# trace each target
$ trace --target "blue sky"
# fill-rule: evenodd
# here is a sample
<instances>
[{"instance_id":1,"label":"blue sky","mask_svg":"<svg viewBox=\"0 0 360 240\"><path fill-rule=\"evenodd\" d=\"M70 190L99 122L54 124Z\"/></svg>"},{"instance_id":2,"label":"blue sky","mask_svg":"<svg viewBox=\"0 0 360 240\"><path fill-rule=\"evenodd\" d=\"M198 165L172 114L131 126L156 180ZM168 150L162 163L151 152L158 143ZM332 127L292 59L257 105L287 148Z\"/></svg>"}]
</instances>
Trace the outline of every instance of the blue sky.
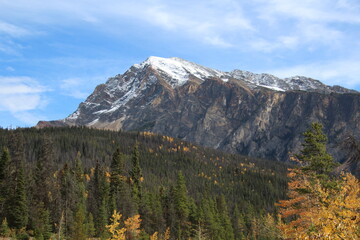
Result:
<instances>
[{"instance_id":1,"label":"blue sky","mask_svg":"<svg viewBox=\"0 0 360 240\"><path fill-rule=\"evenodd\" d=\"M282 77L302 75L318 79L329 85L339 85L360 90L360 0L237 0L209 0L191 1L139 0L135 1L109 0L98 1L92 0L63 0L59 1L39 0L0 0L0 127L32 126L40 120L52 120L65 118L75 110L80 102L84 100L98 84L105 82L107 78L126 71L133 64L143 62L148 56L179 57L210 67L225 71L236 69L252 71L258 73L266 72Z\"/></svg>"}]
</instances>

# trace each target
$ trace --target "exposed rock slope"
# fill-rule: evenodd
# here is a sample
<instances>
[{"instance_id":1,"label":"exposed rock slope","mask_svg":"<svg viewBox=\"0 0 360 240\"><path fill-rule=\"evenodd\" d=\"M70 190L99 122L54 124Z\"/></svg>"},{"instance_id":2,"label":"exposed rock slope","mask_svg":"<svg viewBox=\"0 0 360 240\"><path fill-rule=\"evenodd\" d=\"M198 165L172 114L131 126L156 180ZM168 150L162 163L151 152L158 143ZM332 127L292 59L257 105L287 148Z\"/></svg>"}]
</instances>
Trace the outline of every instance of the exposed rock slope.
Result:
<instances>
[{"instance_id":1,"label":"exposed rock slope","mask_svg":"<svg viewBox=\"0 0 360 240\"><path fill-rule=\"evenodd\" d=\"M283 79L267 74L258 74L237 70L230 72L223 72L204 67L178 58L166 58L151 57L142 63L134 65L122 75L111 78L104 84L97 86L95 90L78 108L73 114L62 120L46 122L39 122L38 127L48 126L79 125L116 130L150 131L179 138L206 146L258 157L262 157L280 160L287 160L288 152L299 150L301 134L314 121L322 122L329 137L331 147L348 132L360 137L360 96L358 92L337 86L331 87L311 78L301 77L294 77Z\"/></svg>"}]
</instances>

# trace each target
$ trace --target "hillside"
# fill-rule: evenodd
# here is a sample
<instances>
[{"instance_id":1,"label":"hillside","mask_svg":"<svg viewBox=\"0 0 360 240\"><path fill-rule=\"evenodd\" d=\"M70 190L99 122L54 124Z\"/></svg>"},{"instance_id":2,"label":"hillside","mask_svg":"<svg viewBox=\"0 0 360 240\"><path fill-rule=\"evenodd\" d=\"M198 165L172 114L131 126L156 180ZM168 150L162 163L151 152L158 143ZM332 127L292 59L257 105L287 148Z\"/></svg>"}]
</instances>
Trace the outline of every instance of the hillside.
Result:
<instances>
[{"instance_id":1,"label":"hillside","mask_svg":"<svg viewBox=\"0 0 360 240\"><path fill-rule=\"evenodd\" d=\"M119 208L126 218L137 212L141 214L143 234L151 234L157 231L164 233L168 227L172 235L179 234L176 223L180 221L176 211L176 190L179 185L179 174L184 176L186 203L186 220L188 224L184 231L189 236L195 236L198 227L202 227L209 235L211 231L228 232L230 228L232 233L238 240L240 232L251 235L255 228L254 221L260 221L267 212L274 213L274 203L285 197L286 185L286 166L280 163L225 153L211 149L201 147L176 139L147 132L136 132L130 133L91 129L80 127L66 128L22 129L12 130L0 129L0 147L9 147L12 164L8 166L11 172L17 172L24 167L26 183L26 216L29 216L26 226L29 230L36 229L37 223L36 214L39 204L33 204L41 199L42 203L49 212L49 223L53 232L59 232L59 222L64 211L70 216L65 224L65 234L72 235L74 230L71 226L75 224L77 208L82 195L77 195L79 190L83 184L86 195L84 199L87 220L91 212L95 226L99 226L98 197L103 196L106 203L105 209L109 209L112 203L107 196L111 195L112 177L114 173L114 154L118 148L124 162L121 175L123 189L121 196L128 196L120 202L130 204ZM134 153L138 158L143 177L141 181L141 198L136 198L133 191L134 186L133 165ZM103 174L105 187L100 190L96 188L100 170ZM228 218L229 225L227 230L219 225L222 214ZM6 216L6 209L0 208L1 217ZM93 236L101 236L101 231L97 228ZM0 183L12 186L11 176L7 182ZM99 193L109 188L111 192L104 195ZM210 223L209 212L210 210L215 222ZM107 210L105 215L107 220L111 213ZM67 188L62 188L63 184L71 184ZM16 227L10 217L9 224ZM227 239L224 235L218 239ZM82 171L84 175L76 174ZM242 225L237 224L241 219ZM139 147L135 151L135 144ZM39 184L39 176L42 180Z\"/></svg>"}]
</instances>

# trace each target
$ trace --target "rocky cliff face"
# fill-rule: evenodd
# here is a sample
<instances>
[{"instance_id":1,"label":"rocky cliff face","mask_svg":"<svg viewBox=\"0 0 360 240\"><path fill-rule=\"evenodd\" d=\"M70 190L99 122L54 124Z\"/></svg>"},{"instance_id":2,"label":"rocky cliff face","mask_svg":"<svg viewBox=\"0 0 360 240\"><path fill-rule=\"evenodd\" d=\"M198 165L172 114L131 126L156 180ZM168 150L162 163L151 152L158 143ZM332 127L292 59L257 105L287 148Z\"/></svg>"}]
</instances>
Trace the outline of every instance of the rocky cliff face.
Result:
<instances>
[{"instance_id":1,"label":"rocky cliff face","mask_svg":"<svg viewBox=\"0 0 360 240\"><path fill-rule=\"evenodd\" d=\"M349 132L360 138L360 93L337 86L327 86L316 80L304 77L295 77L283 79L267 74L257 74L237 70L230 72L223 72L211 69L177 58L167 59L152 57L140 64L135 65L122 75L118 75L97 87L93 93L79 107L73 114L62 120L46 122L39 122L38 127L49 126L83 125L98 128L131 131L150 131L179 138L206 146L258 157L280 160L287 160L288 152L296 152L300 147L302 135L311 122L318 121L324 125L330 141L330 150Z\"/></svg>"}]
</instances>

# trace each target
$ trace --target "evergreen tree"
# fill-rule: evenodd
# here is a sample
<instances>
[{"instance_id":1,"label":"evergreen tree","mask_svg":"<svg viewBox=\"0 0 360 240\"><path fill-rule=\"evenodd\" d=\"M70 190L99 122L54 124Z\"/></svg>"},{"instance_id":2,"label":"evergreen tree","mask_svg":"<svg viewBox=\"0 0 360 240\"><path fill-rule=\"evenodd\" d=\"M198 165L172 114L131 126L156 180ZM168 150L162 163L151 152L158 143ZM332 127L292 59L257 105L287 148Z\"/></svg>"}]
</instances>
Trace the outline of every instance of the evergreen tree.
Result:
<instances>
[{"instance_id":1,"label":"evergreen tree","mask_svg":"<svg viewBox=\"0 0 360 240\"><path fill-rule=\"evenodd\" d=\"M7 214L10 227L14 228L19 229L26 227L28 220L28 208L27 201L26 186L24 170L23 164L20 164L17 168L13 175L14 187L13 191L8 199L7 206Z\"/></svg>"},{"instance_id":2,"label":"evergreen tree","mask_svg":"<svg viewBox=\"0 0 360 240\"><path fill-rule=\"evenodd\" d=\"M72 225L73 219L73 209L75 205L75 188L74 184L75 182L74 177L70 170L69 166L65 163L62 169L59 174L60 196L61 199L60 204L60 212L58 222L58 227L57 231L59 235L63 235L68 238L70 226Z\"/></svg>"},{"instance_id":3,"label":"evergreen tree","mask_svg":"<svg viewBox=\"0 0 360 240\"><path fill-rule=\"evenodd\" d=\"M98 161L94 170L94 176L91 182L91 187L90 198L93 200L88 202L93 204L89 207L94 217L94 225L96 232L95 236L100 237L107 232L105 227L107 224L108 215L107 211L109 191L109 185L105 175L105 169L99 165Z\"/></svg>"},{"instance_id":4,"label":"evergreen tree","mask_svg":"<svg viewBox=\"0 0 360 240\"><path fill-rule=\"evenodd\" d=\"M94 219L92 214L90 212L87 219L87 227L86 225L87 235L89 237L94 237L96 232L96 230L94 224Z\"/></svg>"},{"instance_id":5,"label":"evergreen tree","mask_svg":"<svg viewBox=\"0 0 360 240\"><path fill-rule=\"evenodd\" d=\"M131 198L128 184L126 182L125 169L124 160L124 156L121 154L119 148L114 152L110 168L110 211L119 210L123 213L125 217L130 217L135 213L134 208L134 204Z\"/></svg>"},{"instance_id":6,"label":"evergreen tree","mask_svg":"<svg viewBox=\"0 0 360 240\"><path fill-rule=\"evenodd\" d=\"M222 239L225 239L230 240L234 239L234 235L230 217L229 214L225 198L223 194L221 196L217 198L217 207L219 215L221 225L222 229Z\"/></svg>"},{"instance_id":7,"label":"evergreen tree","mask_svg":"<svg viewBox=\"0 0 360 240\"><path fill-rule=\"evenodd\" d=\"M72 234L71 232L72 239L81 240L86 240L87 238L87 228L85 216L85 208L81 206L80 205L75 213L74 220L72 228Z\"/></svg>"},{"instance_id":8,"label":"evergreen tree","mask_svg":"<svg viewBox=\"0 0 360 240\"><path fill-rule=\"evenodd\" d=\"M75 160L74 175L75 173L75 183L76 205L74 218L74 222L72 228L72 234L71 234L73 239L82 240L86 240L87 236L86 219L86 203L85 190L84 175L83 169L80 157L80 153L79 152Z\"/></svg>"},{"instance_id":9,"label":"evergreen tree","mask_svg":"<svg viewBox=\"0 0 360 240\"><path fill-rule=\"evenodd\" d=\"M4 218L5 216L5 204L7 201L8 196L9 198L9 191L10 171L10 156L9 152L7 148L4 148L1 155L0 160L0 220Z\"/></svg>"},{"instance_id":10,"label":"evergreen tree","mask_svg":"<svg viewBox=\"0 0 360 240\"><path fill-rule=\"evenodd\" d=\"M305 138L303 144L302 143L303 148L298 156L299 160L307 164L303 168L304 171L311 171L315 172L318 176L323 177L329 174L333 170L336 165L331 155L327 153L326 146L327 139L326 135L322 132L323 126L319 123L312 123L310 128L303 134Z\"/></svg>"},{"instance_id":11,"label":"evergreen tree","mask_svg":"<svg viewBox=\"0 0 360 240\"><path fill-rule=\"evenodd\" d=\"M246 230L246 226L244 216L240 211L237 204L236 206L235 204L234 213L233 227L234 231L235 239L239 240L243 240L247 234Z\"/></svg>"},{"instance_id":12,"label":"evergreen tree","mask_svg":"<svg viewBox=\"0 0 360 240\"><path fill-rule=\"evenodd\" d=\"M177 221L177 226L176 231L178 240L179 239L184 239L188 238L189 234L189 221L188 223L189 211L188 198L186 185L184 177L181 171L178 173L177 182L175 188L175 206Z\"/></svg>"},{"instance_id":13,"label":"evergreen tree","mask_svg":"<svg viewBox=\"0 0 360 240\"><path fill-rule=\"evenodd\" d=\"M6 238L11 236L11 230L8 225L7 219L5 217L0 226L0 237L2 237Z\"/></svg>"},{"instance_id":14,"label":"evergreen tree","mask_svg":"<svg viewBox=\"0 0 360 240\"><path fill-rule=\"evenodd\" d=\"M130 176L132 184L132 196L139 205L140 199L141 201L142 192L141 183L143 179L141 167L140 169L139 153L138 148L138 144L136 141L132 154L132 169L130 172Z\"/></svg>"},{"instance_id":15,"label":"evergreen tree","mask_svg":"<svg viewBox=\"0 0 360 240\"><path fill-rule=\"evenodd\" d=\"M44 206L43 202L39 202L35 207L32 213L33 216L31 216L32 220L32 226L34 230L36 239L43 239L45 240L50 239L52 231L52 227L50 223L50 214L48 210Z\"/></svg>"},{"instance_id":16,"label":"evergreen tree","mask_svg":"<svg viewBox=\"0 0 360 240\"><path fill-rule=\"evenodd\" d=\"M53 157L52 140L47 137L42 137L40 144L40 148L37 160L36 165L34 176L35 189L32 190L35 202L43 202L46 208L50 208L50 201L49 197L54 187L52 182L53 162Z\"/></svg>"}]
</instances>

